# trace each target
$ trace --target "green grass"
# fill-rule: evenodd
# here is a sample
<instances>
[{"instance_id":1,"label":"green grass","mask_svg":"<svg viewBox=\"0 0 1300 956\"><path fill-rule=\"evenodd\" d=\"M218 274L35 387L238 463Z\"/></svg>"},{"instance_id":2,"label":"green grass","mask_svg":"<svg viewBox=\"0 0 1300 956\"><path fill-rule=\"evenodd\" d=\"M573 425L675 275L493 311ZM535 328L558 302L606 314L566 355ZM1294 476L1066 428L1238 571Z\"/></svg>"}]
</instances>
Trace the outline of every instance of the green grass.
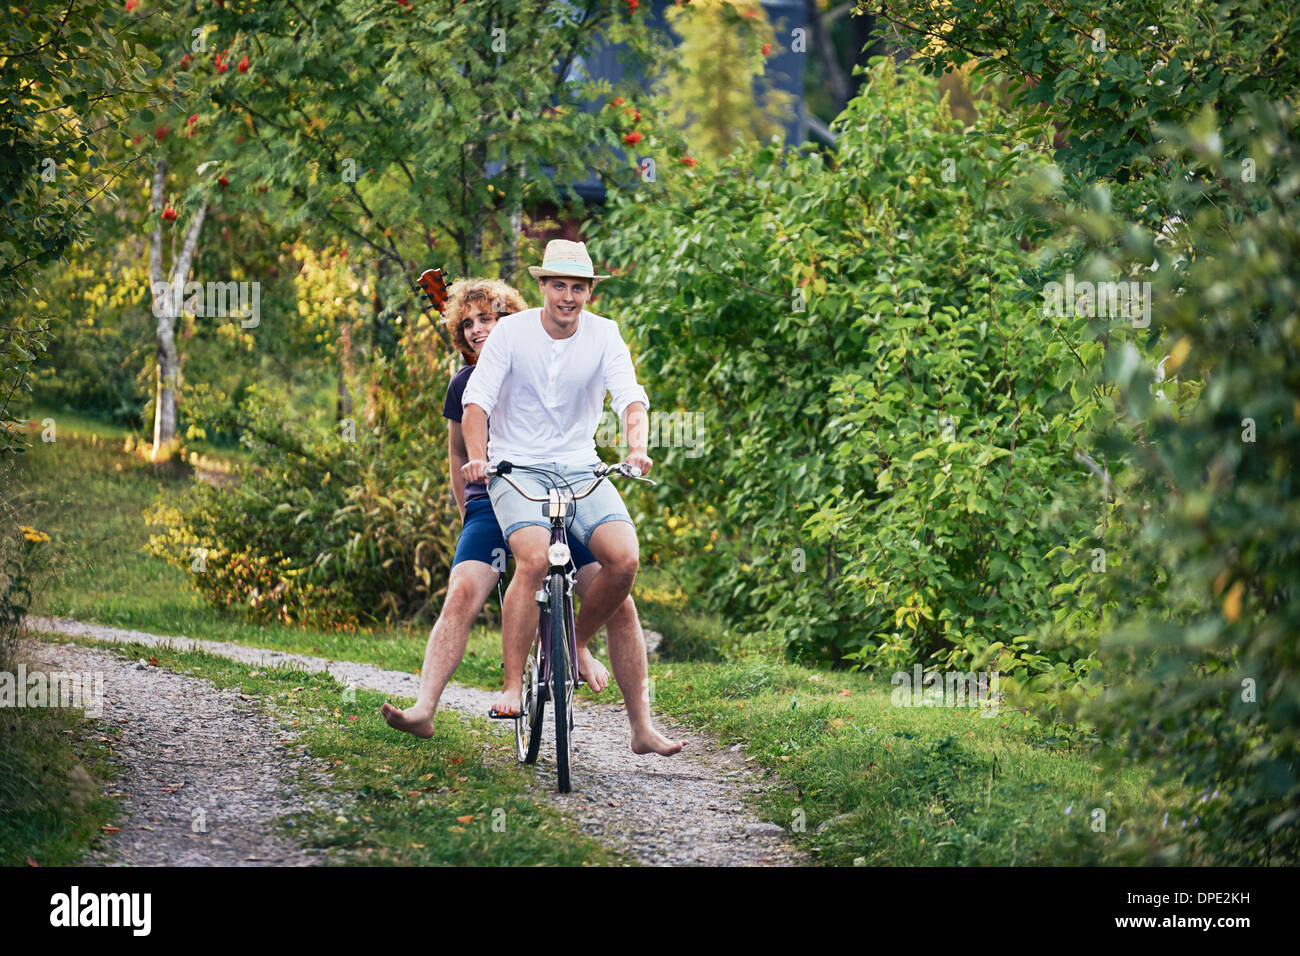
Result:
<instances>
[{"instance_id":1,"label":"green grass","mask_svg":"<svg viewBox=\"0 0 1300 956\"><path fill-rule=\"evenodd\" d=\"M1027 716L1006 709L993 720L966 709L891 707L889 686L859 674L820 671L788 664L768 648L720 634L721 622L690 611L688 600L661 574L650 569L639 578L637 596L648 626L663 630L677 652L706 656L746 655L739 661L660 661L652 665L657 712L737 743L783 784L758 807L764 818L795 830L795 838L822 861L835 864L987 864L1145 862L1159 854L1159 840L1148 822L1171 808L1148 788L1143 770L1103 771L1096 756L1067 748ZM157 476L147 463L122 453L111 437L83 438L65 426L57 444L34 448L20 472L29 489L28 522L52 535L63 569L42 602L46 612L112 625L293 651L415 672L421 666L427 627L336 633L240 620L201 604L182 573L141 551L148 533L139 516L155 497L183 479ZM470 686L499 687L500 632L479 626L454 680ZM1106 810L1106 833L1092 832L1088 814L1096 807ZM618 701L614 685L598 699Z\"/></svg>"},{"instance_id":2,"label":"green grass","mask_svg":"<svg viewBox=\"0 0 1300 956\"><path fill-rule=\"evenodd\" d=\"M378 711L385 697L375 692L347 689L325 674L250 666L205 653L176 651L152 646L127 644L115 648L128 659L153 657L162 667L253 696L285 727L300 735L298 741L308 754L325 764L332 782L325 788L304 773L297 782L304 792L328 794L331 809L301 812L280 822L286 836L303 846L323 848L330 864L418 866L439 865L613 865L624 861L582 833L558 810L551 806L547 780L515 762L513 730L484 719L442 711L435 741L424 741L390 730Z\"/></svg>"},{"instance_id":3,"label":"green grass","mask_svg":"<svg viewBox=\"0 0 1300 956\"><path fill-rule=\"evenodd\" d=\"M990 718L980 708L940 708L892 706L891 688L860 674L818 671L782 663L751 661L722 665L679 663L655 667L656 710L709 730L727 743L740 742L758 763L776 773L782 784L761 801L763 818L794 830L797 841L824 863L842 865L957 865L1095 864L1145 851L1115 837L1121 825L1134 834L1162 803L1148 790L1145 773L1133 769L1110 775L1087 754L1048 744L1036 721L1003 706ZM1096 807L1106 811L1106 833L1092 830L1090 812Z\"/></svg>"},{"instance_id":4,"label":"green grass","mask_svg":"<svg viewBox=\"0 0 1300 956\"><path fill-rule=\"evenodd\" d=\"M81 859L95 838L102 836L101 827L116 822L117 806L103 791L103 786L117 777L109 758L113 739L119 729L87 719L79 709L56 707L34 708L0 707L0 866L28 866L29 860L41 866L72 865ZM28 661L28 674L38 669Z\"/></svg>"},{"instance_id":5,"label":"green grass","mask_svg":"<svg viewBox=\"0 0 1300 956\"><path fill-rule=\"evenodd\" d=\"M56 440L65 435L86 438L94 437L121 444L129 439L132 445L149 444L152 440L152 429L137 430L108 422L72 409L49 406L35 406L26 413L33 441L39 441L42 429L41 423L48 418L54 419ZM234 461L250 461L251 457L247 449L240 445L216 445L201 439L189 439L184 442L184 450L213 458Z\"/></svg>"}]
</instances>

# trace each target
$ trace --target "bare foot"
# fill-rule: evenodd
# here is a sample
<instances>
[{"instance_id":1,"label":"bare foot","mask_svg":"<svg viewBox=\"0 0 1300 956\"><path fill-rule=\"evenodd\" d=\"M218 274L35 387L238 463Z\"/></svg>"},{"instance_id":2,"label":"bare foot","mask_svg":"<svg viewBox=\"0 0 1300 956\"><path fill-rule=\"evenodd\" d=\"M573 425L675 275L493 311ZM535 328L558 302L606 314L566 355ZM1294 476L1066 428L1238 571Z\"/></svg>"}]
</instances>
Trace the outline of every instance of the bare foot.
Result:
<instances>
[{"instance_id":1,"label":"bare foot","mask_svg":"<svg viewBox=\"0 0 1300 956\"><path fill-rule=\"evenodd\" d=\"M655 753L664 756L671 756L680 752L687 741L683 740L675 742L664 737L652 728L648 727L642 731L633 733L631 747L633 753L640 755Z\"/></svg>"},{"instance_id":2,"label":"bare foot","mask_svg":"<svg viewBox=\"0 0 1300 956\"><path fill-rule=\"evenodd\" d=\"M431 712L427 714L423 713L414 706L406 711L401 710L386 702L381 707L384 718L389 725L395 729L407 732L419 738L426 739L433 736L433 716Z\"/></svg>"},{"instance_id":3,"label":"bare foot","mask_svg":"<svg viewBox=\"0 0 1300 956\"><path fill-rule=\"evenodd\" d=\"M596 693L602 692L609 683L609 674L605 667L584 647L579 647L577 653L579 672L580 676L587 681L588 686Z\"/></svg>"},{"instance_id":4,"label":"bare foot","mask_svg":"<svg viewBox=\"0 0 1300 956\"><path fill-rule=\"evenodd\" d=\"M515 688L514 690L506 689L494 700L492 706L497 713L515 715L520 714L521 688Z\"/></svg>"}]
</instances>

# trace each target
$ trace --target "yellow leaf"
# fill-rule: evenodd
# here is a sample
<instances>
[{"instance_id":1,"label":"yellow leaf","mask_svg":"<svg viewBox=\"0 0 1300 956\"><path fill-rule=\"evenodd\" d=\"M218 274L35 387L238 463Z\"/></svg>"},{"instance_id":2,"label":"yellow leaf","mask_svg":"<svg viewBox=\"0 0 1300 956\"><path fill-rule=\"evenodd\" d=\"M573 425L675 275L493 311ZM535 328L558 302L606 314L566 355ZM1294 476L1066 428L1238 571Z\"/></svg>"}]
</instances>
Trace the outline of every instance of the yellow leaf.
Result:
<instances>
[{"instance_id":1,"label":"yellow leaf","mask_svg":"<svg viewBox=\"0 0 1300 956\"><path fill-rule=\"evenodd\" d=\"M1183 363L1186 359L1190 351L1190 339L1185 336L1174 345L1169 358L1165 365L1166 370L1171 373L1177 370Z\"/></svg>"},{"instance_id":2,"label":"yellow leaf","mask_svg":"<svg viewBox=\"0 0 1300 956\"><path fill-rule=\"evenodd\" d=\"M1245 584L1241 581L1237 581L1229 591L1223 605L1224 615L1229 622L1235 622L1240 615L1241 607L1241 597Z\"/></svg>"}]
</instances>

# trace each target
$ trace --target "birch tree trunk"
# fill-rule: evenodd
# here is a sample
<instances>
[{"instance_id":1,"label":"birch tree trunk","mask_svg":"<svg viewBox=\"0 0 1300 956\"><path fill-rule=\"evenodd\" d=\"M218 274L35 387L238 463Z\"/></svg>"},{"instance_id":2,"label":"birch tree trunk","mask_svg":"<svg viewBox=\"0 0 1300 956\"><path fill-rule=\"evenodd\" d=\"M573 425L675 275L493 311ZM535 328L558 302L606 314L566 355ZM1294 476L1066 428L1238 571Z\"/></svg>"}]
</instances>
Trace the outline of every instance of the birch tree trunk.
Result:
<instances>
[{"instance_id":1,"label":"birch tree trunk","mask_svg":"<svg viewBox=\"0 0 1300 956\"><path fill-rule=\"evenodd\" d=\"M162 261L163 227L162 217L167 167L166 160L159 160L156 166L151 198L151 209L156 221L150 244L150 268L153 311L157 320L156 335L156 387L154 433L151 460L157 462L168 460L175 447L177 428L178 394L181 383L180 361L175 344L175 325L180 314L183 289L196 248L199 234L206 215L206 206L200 207L187 230L180 253L174 260L170 275L165 274Z\"/></svg>"}]
</instances>

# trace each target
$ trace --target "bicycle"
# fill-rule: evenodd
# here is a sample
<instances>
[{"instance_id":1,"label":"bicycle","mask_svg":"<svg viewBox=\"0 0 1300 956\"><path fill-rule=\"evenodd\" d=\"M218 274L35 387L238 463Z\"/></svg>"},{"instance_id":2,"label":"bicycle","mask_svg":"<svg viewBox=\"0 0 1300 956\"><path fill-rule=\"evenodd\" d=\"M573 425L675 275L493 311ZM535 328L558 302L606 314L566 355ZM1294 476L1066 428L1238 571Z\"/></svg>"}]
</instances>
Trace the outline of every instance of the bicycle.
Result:
<instances>
[{"instance_id":1,"label":"bicycle","mask_svg":"<svg viewBox=\"0 0 1300 956\"><path fill-rule=\"evenodd\" d=\"M565 518L572 519L574 502L591 494L602 480L618 475L655 485L655 481L641 476L638 468L622 463L611 467L602 463L594 468L595 479L583 493L574 493L567 481L549 470L502 461L497 467L487 469L488 480L499 475L526 498L543 504L543 515L551 522L551 540L548 549L548 570L542 589L534 594L540 609L538 631L524 666L520 712L515 721L517 757L520 763L535 764L542 739L545 704L549 699L554 705L558 792L569 793L573 718L573 694L579 683L576 639L572 594L576 581L576 570L569 551ZM546 498L530 495L508 476L514 470L530 471L559 480L553 483Z\"/></svg>"}]
</instances>

